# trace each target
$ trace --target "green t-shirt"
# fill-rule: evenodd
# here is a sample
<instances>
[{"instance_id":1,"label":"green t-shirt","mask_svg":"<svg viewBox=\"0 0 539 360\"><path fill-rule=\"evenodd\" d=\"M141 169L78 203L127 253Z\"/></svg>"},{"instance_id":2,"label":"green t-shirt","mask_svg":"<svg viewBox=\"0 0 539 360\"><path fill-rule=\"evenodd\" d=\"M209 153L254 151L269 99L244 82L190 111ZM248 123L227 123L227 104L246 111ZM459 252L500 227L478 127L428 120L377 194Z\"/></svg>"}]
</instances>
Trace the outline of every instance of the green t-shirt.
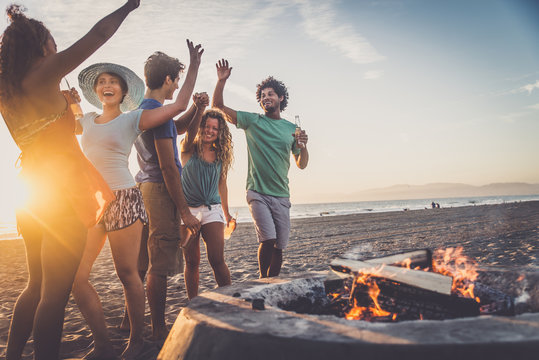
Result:
<instances>
[{"instance_id":1,"label":"green t-shirt","mask_svg":"<svg viewBox=\"0 0 539 360\"><path fill-rule=\"evenodd\" d=\"M260 114L237 111L237 127L245 131L248 149L248 165L247 184L246 188L267 195L282 197L289 197L288 177L288 173L290 165L290 152L297 155L300 151L293 136L295 129L295 125L284 119L276 120Z\"/></svg>"}]
</instances>

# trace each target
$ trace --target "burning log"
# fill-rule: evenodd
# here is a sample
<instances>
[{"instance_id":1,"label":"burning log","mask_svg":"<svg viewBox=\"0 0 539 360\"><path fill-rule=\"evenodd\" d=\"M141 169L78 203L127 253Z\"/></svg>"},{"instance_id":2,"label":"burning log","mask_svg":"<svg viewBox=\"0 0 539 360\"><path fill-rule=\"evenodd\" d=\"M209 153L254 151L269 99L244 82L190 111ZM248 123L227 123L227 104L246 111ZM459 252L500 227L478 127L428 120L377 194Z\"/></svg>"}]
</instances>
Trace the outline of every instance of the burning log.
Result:
<instances>
[{"instance_id":1,"label":"burning log","mask_svg":"<svg viewBox=\"0 0 539 360\"><path fill-rule=\"evenodd\" d=\"M397 282L390 279L370 275L364 282L355 281L350 300L350 310L347 316L353 316L354 308L365 308L369 309L378 308L386 312L385 316L371 317L369 313L358 318L365 318L372 321L385 321L431 319L433 320L450 319L459 317L476 316L480 314L479 305L475 300L454 295L447 295ZM373 298L372 290L373 286L377 289L376 298Z\"/></svg>"},{"instance_id":2,"label":"burning log","mask_svg":"<svg viewBox=\"0 0 539 360\"><path fill-rule=\"evenodd\" d=\"M474 282L474 292L477 297L480 298L480 313L483 315L515 315L516 313L514 298L498 290L494 289L479 282Z\"/></svg>"},{"instance_id":3,"label":"burning log","mask_svg":"<svg viewBox=\"0 0 539 360\"><path fill-rule=\"evenodd\" d=\"M339 258L332 261L330 266L334 271L341 272L359 274L359 273L372 275L393 280L399 283L410 285L419 288L436 292L447 295L451 294L451 290L453 281L452 277L430 272L416 270L412 270L400 267L382 264L370 263L365 261L351 260Z\"/></svg>"},{"instance_id":4,"label":"burning log","mask_svg":"<svg viewBox=\"0 0 539 360\"><path fill-rule=\"evenodd\" d=\"M325 282L326 290L332 309L344 309L340 312L348 319L356 319L374 321L389 321L427 319L450 319L460 317L476 316L482 314L515 315L515 300L510 296L475 281L478 275L476 262L463 254L462 248L438 249L434 254L429 250L419 250L375 258L357 260L359 253L350 253L344 258L337 258L331 262L330 267L339 277L330 278Z\"/></svg>"}]
</instances>

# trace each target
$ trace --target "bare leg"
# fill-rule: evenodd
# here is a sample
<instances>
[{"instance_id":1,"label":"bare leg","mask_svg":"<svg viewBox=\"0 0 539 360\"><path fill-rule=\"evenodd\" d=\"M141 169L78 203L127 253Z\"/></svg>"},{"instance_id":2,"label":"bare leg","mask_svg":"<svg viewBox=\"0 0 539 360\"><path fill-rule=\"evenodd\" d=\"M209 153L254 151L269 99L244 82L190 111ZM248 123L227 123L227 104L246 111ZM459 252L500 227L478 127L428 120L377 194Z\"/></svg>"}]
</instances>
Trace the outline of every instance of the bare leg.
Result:
<instances>
[{"instance_id":1,"label":"bare leg","mask_svg":"<svg viewBox=\"0 0 539 360\"><path fill-rule=\"evenodd\" d=\"M214 273L214 276L219 287L228 285L231 283L230 272L224 260L224 224L219 222L214 222L203 225L201 230L203 238L205 242L208 259Z\"/></svg>"},{"instance_id":2,"label":"bare leg","mask_svg":"<svg viewBox=\"0 0 539 360\"><path fill-rule=\"evenodd\" d=\"M129 315L128 314L127 303L128 302L124 301L124 315L120 324L118 327L119 330L124 331L130 331ZM141 281L143 280L142 278Z\"/></svg>"},{"instance_id":3,"label":"bare leg","mask_svg":"<svg viewBox=\"0 0 539 360\"><path fill-rule=\"evenodd\" d=\"M127 305L127 301L124 301L124 315L120 324L118 327L120 331L130 331L130 323L128 310ZM138 272L142 283L143 289L146 276L146 270L142 271L143 270L139 270Z\"/></svg>"},{"instance_id":4,"label":"bare leg","mask_svg":"<svg viewBox=\"0 0 539 360\"><path fill-rule=\"evenodd\" d=\"M89 281L89 277L94 263L102 249L106 239L106 233L102 225L98 225L88 230L87 242L82 259L76 274L72 292L76 302L92 333L94 341L94 348L91 355L103 358L111 358L115 356L112 344L109 338L106 322L101 303L98 295L95 289Z\"/></svg>"},{"instance_id":5,"label":"bare leg","mask_svg":"<svg viewBox=\"0 0 539 360\"><path fill-rule=\"evenodd\" d=\"M272 261L274 245L276 240L266 240L268 241L261 242L259 246L258 253L258 260L259 264L260 278L264 278L268 277L268 271L270 267Z\"/></svg>"},{"instance_id":6,"label":"bare leg","mask_svg":"<svg viewBox=\"0 0 539 360\"><path fill-rule=\"evenodd\" d=\"M143 226L141 241L140 246L140 251L138 259L138 270L139 276L144 287L144 283L148 267L149 262L148 247L148 235L149 228L147 224ZM119 324L119 329L123 331L130 331L130 326L129 317L127 308L127 304L125 301L124 310L124 316L120 325Z\"/></svg>"},{"instance_id":7,"label":"bare leg","mask_svg":"<svg viewBox=\"0 0 539 360\"><path fill-rule=\"evenodd\" d=\"M48 219L45 223L42 250L42 286L41 299L35 314L33 330L35 349L35 359L57 359L59 355L59 350L63 325L65 309L71 290L74 278L82 256L86 240L87 230L70 207L62 210L46 213Z\"/></svg>"},{"instance_id":8,"label":"bare leg","mask_svg":"<svg viewBox=\"0 0 539 360\"><path fill-rule=\"evenodd\" d=\"M139 219L133 224L120 230L109 232L108 235L117 274L123 285L129 318L130 324L130 334L129 343L122 355L122 359L130 359L136 357L142 349L143 345L143 340L142 333L144 322L144 312L145 300L143 284L139 276L137 263L139 255L140 243L143 226Z\"/></svg>"},{"instance_id":9,"label":"bare leg","mask_svg":"<svg viewBox=\"0 0 539 360\"><path fill-rule=\"evenodd\" d=\"M184 276L184 280L189 301L190 300L198 295L199 277L200 253L200 239L199 241L200 234L196 234L194 238L190 240L187 246L183 249L183 253L185 261ZM186 231L186 227L182 224L181 229L182 238L184 238Z\"/></svg>"},{"instance_id":10,"label":"bare leg","mask_svg":"<svg viewBox=\"0 0 539 360\"><path fill-rule=\"evenodd\" d=\"M281 269L283 256L282 253L283 250L274 247L273 250L272 257L270 265L268 272L268 277L274 277L279 275Z\"/></svg>"},{"instance_id":11,"label":"bare leg","mask_svg":"<svg viewBox=\"0 0 539 360\"><path fill-rule=\"evenodd\" d=\"M42 272L41 267L41 256L42 234L41 228L38 223L33 220L30 214L24 211L17 213L17 222L25 242L29 278L27 286L20 295L15 304L7 342L6 360L11 360L20 359L26 343L31 333L34 321L34 317L40 298Z\"/></svg>"},{"instance_id":12,"label":"bare leg","mask_svg":"<svg viewBox=\"0 0 539 360\"><path fill-rule=\"evenodd\" d=\"M165 276L148 273L147 278L147 295L149 306L151 311L152 333L152 340L163 340L167 337L169 330L166 325L165 320L165 309L167 289L167 277Z\"/></svg>"}]
</instances>

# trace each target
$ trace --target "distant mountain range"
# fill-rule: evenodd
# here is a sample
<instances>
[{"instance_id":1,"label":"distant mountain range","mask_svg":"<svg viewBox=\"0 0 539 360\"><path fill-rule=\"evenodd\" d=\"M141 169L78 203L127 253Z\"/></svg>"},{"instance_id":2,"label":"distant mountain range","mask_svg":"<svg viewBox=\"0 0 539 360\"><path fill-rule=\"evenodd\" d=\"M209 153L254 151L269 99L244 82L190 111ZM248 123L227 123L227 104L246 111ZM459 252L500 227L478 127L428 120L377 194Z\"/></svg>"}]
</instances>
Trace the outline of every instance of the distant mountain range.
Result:
<instances>
[{"instance_id":1,"label":"distant mountain range","mask_svg":"<svg viewBox=\"0 0 539 360\"><path fill-rule=\"evenodd\" d=\"M455 197L492 196L513 195L511 196L526 195L534 195L539 194L539 184L517 183L494 183L482 186L478 186L456 183L433 183L422 185L413 185L401 184L383 188L365 190L351 194L346 198L358 201L391 200L408 199L435 199Z\"/></svg>"}]
</instances>

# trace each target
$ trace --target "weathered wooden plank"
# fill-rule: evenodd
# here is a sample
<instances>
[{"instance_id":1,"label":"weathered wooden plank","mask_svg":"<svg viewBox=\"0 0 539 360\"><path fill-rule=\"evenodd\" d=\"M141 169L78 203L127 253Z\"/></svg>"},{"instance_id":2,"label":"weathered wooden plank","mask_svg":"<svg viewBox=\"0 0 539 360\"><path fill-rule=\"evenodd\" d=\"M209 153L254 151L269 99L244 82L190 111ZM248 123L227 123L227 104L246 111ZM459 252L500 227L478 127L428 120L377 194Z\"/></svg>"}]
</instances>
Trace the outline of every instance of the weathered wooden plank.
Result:
<instances>
[{"instance_id":1,"label":"weathered wooden plank","mask_svg":"<svg viewBox=\"0 0 539 360\"><path fill-rule=\"evenodd\" d=\"M355 274L361 273L374 275L420 288L448 295L451 293L452 284L453 280L452 277L447 276L436 273L417 270L412 270L400 267L392 266L383 264L379 265L362 261L352 260L339 258L334 260L330 263L330 267L335 271L340 272L351 272Z\"/></svg>"},{"instance_id":2,"label":"weathered wooden plank","mask_svg":"<svg viewBox=\"0 0 539 360\"><path fill-rule=\"evenodd\" d=\"M416 267L426 268L427 267L431 267L432 263L432 252L428 249L421 249L423 250L418 250L395 254L387 256L368 259L364 260L366 263L383 264L399 266L408 266L413 269Z\"/></svg>"}]
</instances>

